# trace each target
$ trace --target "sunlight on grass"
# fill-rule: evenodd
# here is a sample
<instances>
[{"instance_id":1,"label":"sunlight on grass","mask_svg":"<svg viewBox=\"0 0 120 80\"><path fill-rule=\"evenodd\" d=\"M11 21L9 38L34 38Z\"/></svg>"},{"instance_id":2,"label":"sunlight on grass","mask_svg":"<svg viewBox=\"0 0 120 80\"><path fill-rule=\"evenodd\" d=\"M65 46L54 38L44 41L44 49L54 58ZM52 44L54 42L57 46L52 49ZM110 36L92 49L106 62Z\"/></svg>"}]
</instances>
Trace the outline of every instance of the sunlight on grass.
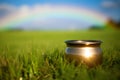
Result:
<instances>
[{"instance_id":1,"label":"sunlight on grass","mask_svg":"<svg viewBox=\"0 0 120 80\"><path fill-rule=\"evenodd\" d=\"M0 32L0 80L49 80L54 80L52 79L61 80L88 80L94 80L92 79L99 80L118 80L120 77L120 53L119 55L120 49L119 50L120 45L119 40L120 42L120 36L119 38L120 32L118 31L71 31L51 32L39 32L29 31L23 32L25 31L21 32ZM65 58L65 49L66 47L64 41L71 39L78 39L82 40L89 39L94 39L101 40L104 42L103 43L101 47L103 51L103 64L96 67L91 69L88 69L86 65L82 64L75 66L74 63L68 63ZM90 53L86 51L86 57L88 58L92 56L88 54Z\"/></svg>"}]
</instances>

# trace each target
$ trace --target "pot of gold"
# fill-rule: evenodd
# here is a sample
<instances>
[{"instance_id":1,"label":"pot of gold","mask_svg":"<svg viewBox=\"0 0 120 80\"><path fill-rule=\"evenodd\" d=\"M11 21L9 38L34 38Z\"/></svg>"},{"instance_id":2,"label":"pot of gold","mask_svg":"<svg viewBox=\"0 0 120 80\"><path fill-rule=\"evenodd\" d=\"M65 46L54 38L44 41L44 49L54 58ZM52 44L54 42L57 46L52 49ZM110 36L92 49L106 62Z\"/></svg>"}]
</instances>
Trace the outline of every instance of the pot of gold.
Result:
<instances>
[{"instance_id":1,"label":"pot of gold","mask_svg":"<svg viewBox=\"0 0 120 80\"><path fill-rule=\"evenodd\" d=\"M87 65L88 66L92 67L98 65L102 63L102 49L100 48L100 44L103 42L99 40L68 40L66 41L65 42L67 46L66 51L65 49L65 53L67 60L71 61L69 62L74 61L75 61L76 64L83 63Z\"/></svg>"}]
</instances>

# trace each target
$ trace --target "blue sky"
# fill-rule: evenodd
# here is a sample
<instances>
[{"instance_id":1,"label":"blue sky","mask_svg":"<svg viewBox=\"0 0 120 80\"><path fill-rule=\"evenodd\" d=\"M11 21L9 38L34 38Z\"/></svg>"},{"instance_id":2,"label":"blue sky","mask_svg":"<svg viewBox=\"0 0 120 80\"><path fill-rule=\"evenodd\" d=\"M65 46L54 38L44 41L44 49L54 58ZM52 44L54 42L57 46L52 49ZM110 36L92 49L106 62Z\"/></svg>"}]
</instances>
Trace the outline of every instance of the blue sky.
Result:
<instances>
[{"instance_id":1,"label":"blue sky","mask_svg":"<svg viewBox=\"0 0 120 80\"><path fill-rule=\"evenodd\" d=\"M46 3L50 4L54 4L52 5L57 4L68 4L73 5L86 7L91 9L96 10L105 14L106 14L116 20L119 20L120 18L119 13L120 15L120 0L0 0L0 3L3 4L9 4L17 6L20 6L26 4L31 6L35 4L48 4ZM107 6L104 6L102 5L105 1L107 5L107 2L111 2L114 4L109 4L107 8ZM113 6L116 5L117 5L117 7Z\"/></svg>"},{"instance_id":2,"label":"blue sky","mask_svg":"<svg viewBox=\"0 0 120 80\"><path fill-rule=\"evenodd\" d=\"M57 4L66 4L80 6L78 5L82 6L87 7L98 10L102 10L101 4L102 2L102 0L0 0L0 3L12 4L13 5L19 6L25 4L29 5L40 4L44 4L48 3L49 4L54 4L52 5Z\"/></svg>"},{"instance_id":3,"label":"blue sky","mask_svg":"<svg viewBox=\"0 0 120 80\"><path fill-rule=\"evenodd\" d=\"M7 3L17 5L26 4L33 5L31 4L42 3L40 4L47 3L51 3L55 4L56 3L58 4L61 3L59 4L63 3L67 4L65 3L69 4L67 3L74 4L84 4L82 5L91 3L95 5L94 3L100 4L99 3L102 1L100 0L1 0L0 2L3 3Z\"/></svg>"},{"instance_id":4,"label":"blue sky","mask_svg":"<svg viewBox=\"0 0 120 80\"><path fill-rule=\"evenodd\" d=\"M31 6L35 6L37 4L42 5L46 4L53 5L68 5L72 6L81 7L81 6L85 8L99 12L101 14L106 15L106 16L111 18L117 21L120 20L120 15L119 17L120 11L120 0L0 0L0 17L5 17L10 13L13 11L9 11L7 15L7 13L5 13L6 5L8 8L9 6L12 7L10 6L14 7L12 6L17 7L23 7L21 6L26 5L30 7ZM3 4L4 6L5 8L3 8ZM2 5L2 9L1 7ZM1 20L2 22L2 19Z\"/></svg>"}]
</instances>

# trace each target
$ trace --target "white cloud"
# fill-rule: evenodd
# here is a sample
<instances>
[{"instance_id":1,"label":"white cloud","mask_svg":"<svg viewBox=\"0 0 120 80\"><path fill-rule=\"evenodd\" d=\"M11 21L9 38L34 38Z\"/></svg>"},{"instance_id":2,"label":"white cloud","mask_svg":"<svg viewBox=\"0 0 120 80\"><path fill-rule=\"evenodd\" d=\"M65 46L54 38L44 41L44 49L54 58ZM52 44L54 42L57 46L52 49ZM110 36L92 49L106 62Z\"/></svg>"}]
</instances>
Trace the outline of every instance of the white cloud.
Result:
<instances>
[{"instance_id":1,"label":"white cloud","mask_svg":"<svg viewBox=\"0 0 120 80\"><path fill-rule=\"evenodd\" d=\"M0 10L4 9L5 10L12 11L16 10L16 7L8 4L0 4Z\"/></svg>"},{"instance_id":2,"label":"white cloud","mask_svg":"<svg viewBox=\"0 0 120 80\"><path fill-rule=\"evenodd\" d=\"M111 0L104 0L101 5L105 8L119 8L120 6L119 2L118 2Z\"/></svg>"}]
</instances>

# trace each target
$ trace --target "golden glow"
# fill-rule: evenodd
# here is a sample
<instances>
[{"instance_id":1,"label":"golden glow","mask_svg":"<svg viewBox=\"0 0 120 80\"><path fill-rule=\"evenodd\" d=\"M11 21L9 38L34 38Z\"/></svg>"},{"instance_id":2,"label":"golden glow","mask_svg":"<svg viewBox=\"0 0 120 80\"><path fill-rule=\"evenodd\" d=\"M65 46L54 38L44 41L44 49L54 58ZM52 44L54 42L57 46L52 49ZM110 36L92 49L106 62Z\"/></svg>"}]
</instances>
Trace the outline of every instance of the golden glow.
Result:
<instances>
[{"instance_id":1,"label":"golden glow","mask_svg":"<svg viewBox=\"0 0 120 80\"><path fill-rule=\"evenodd\" d=\"M89 45L89 43L86 43L86 45Z\"/></svg>"},{"instance_id":2,"label":"golden glow","mask_svg":"<svg viewBox=\"0 0 120 80\"><path fill-rule=\"evenodd\" d=\"M90 48L85 48L85 51L83 55L85 58L91 58L93 56L91 50L90 52Z\"/></svg>"}]
</instances>

